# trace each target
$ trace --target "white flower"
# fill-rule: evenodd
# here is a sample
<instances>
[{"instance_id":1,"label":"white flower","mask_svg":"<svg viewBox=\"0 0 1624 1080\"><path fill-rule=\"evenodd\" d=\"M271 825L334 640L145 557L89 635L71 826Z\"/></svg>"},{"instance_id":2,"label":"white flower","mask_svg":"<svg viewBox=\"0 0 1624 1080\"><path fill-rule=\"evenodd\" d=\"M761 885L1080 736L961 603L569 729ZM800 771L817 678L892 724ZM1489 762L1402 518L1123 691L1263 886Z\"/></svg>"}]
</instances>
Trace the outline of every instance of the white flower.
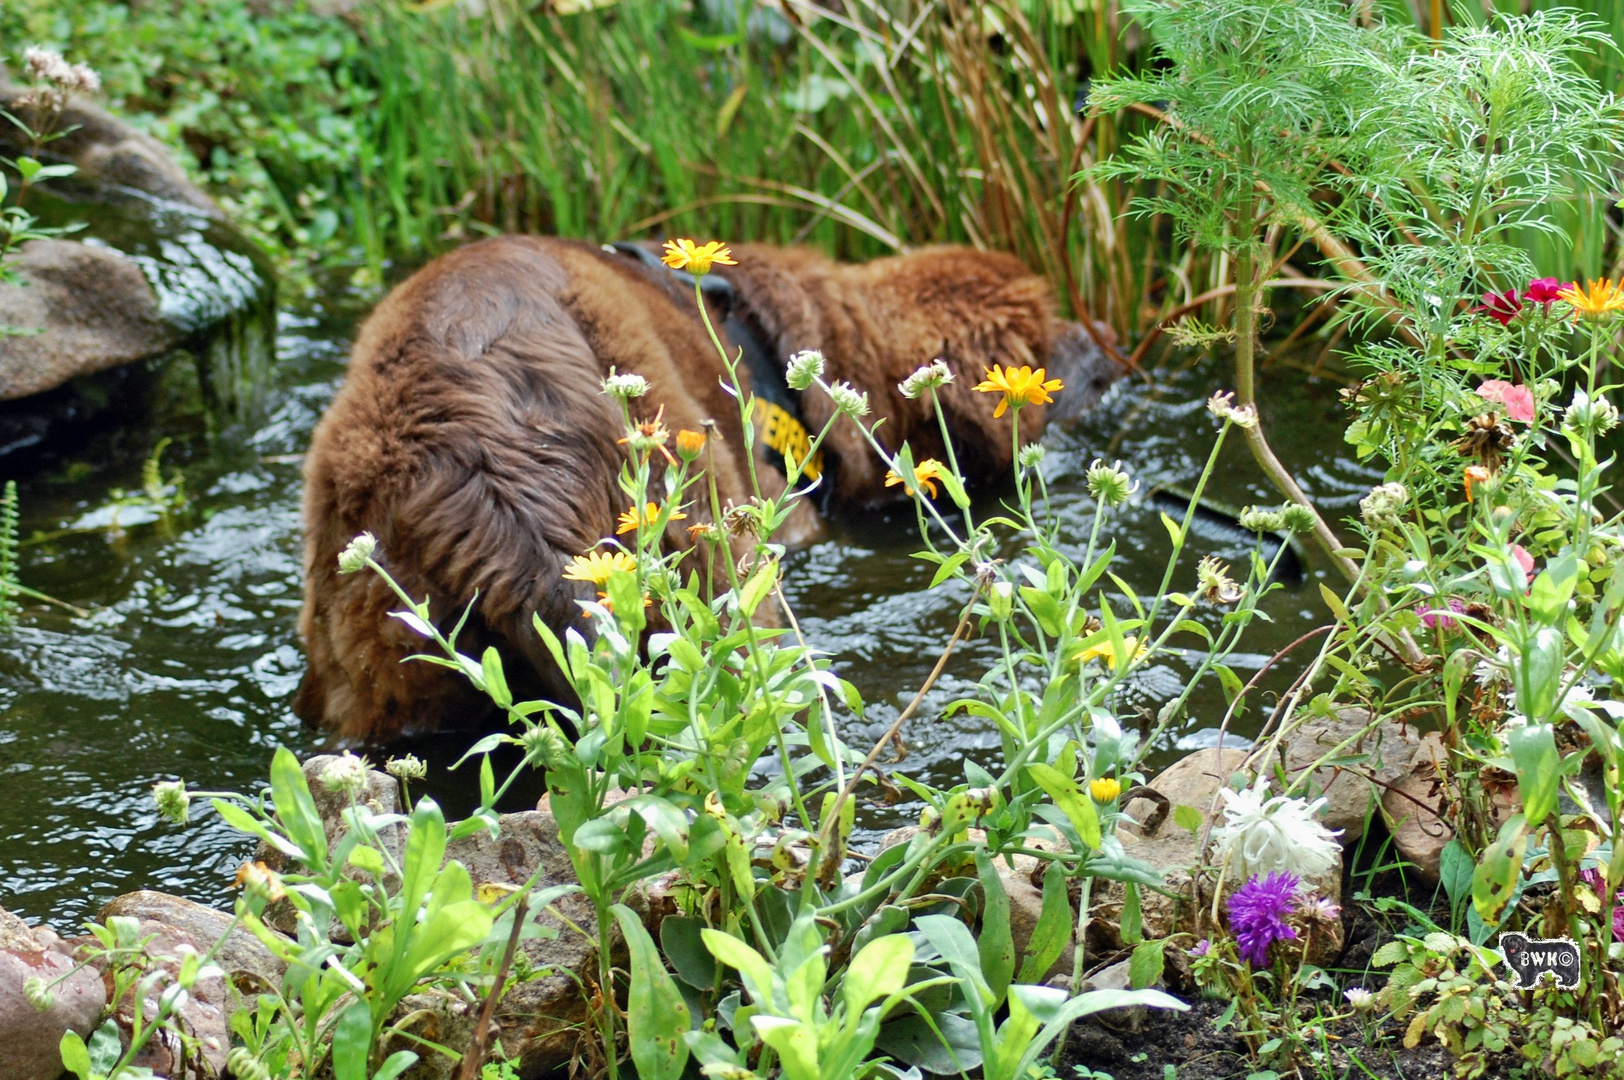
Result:
<instances>
[{"instance_id":1,"label":"white flower","mask_svg":"<svg viewBox=\"0 0 1624 1080\"><path fill-rule=\"evenodd\" d=\"M1374 994L1366 988L1360 987L1353 987L1345 990L1345 996L1349 1003L1355 1010L1364 1011L1372 1007L1374 1000Z\"/></svg>"},{"instance_id":2,"label":"white flower","mask_svg":"<svg viewBox=\"0 0 1624 1080\"><path fill-rule=\"evenodd\" d=\"M1286 871L1308 879L1333 868L1341 851L1335 835L1314 818L1327 802L1323 797L1312 802L1289 796L1268 796L1261 784L1238 791L1223 789L1225 823L1212 831L1220 854L1232 864L1235 880L1245 880L1257 874Z\"/></svg>"},{"instance_id":3,"label":"white flower","mask_svg":"<svg viewBox=\"0 0 1624 1080\"><path fill-rule=\"evenodd\" d=\"M1217 418L1233 423L1239 427L1247 429L1255 427L1257 423L1257 413L1254 405L1235 406L1233 393L1220 391L1215 393L1208 399L1207 408Z\"/></svg>"},{"instance_id":4,"label":"white flower","mask_svg":"<svg viewBox=\"0 0 1624 1080\"><path fill-rule=\"evenodd\" d=\"M839 410L855 419L867 415L870 410L867 395L858 391L847 382L838 381L829 388L830 397Z\"/></svg>"},{"instance_id":5,"label":"white flower","mask_svg":"<svg viewBox=\"0 0 1624 1080\"><path fill-rule=\"evenodd\" d=\"M1510 683L1510 656L1507 646L1501 646L1493 657L1486 657L1474 666L1473 677L1480 687L1487 689Z\"/></svg>"},{"instance_id":6,"label":"white flower","mask_svg":"<svg viewBox=\"0 0 1624 1080\"><path fill-rule=\"evenodd\" d=\"M101 80L99 74L83 62L72 65L71 72L72 85L75 90L82 93L94 93L101 88Z\"/></svg>"},{"instance_id":7,"label":"white flower","mask_svg":"<svg viewBox=\"0 0 1624 1080\"><path fill-rule=\"evenodd\" d=\"M602 382L602 393L622 401L632 398L642 397L649 391L649 384L643 376L634 373L618 374L612 367L610 373Z\"/></svg>"},{"instance_id":8,"label":"white flower","mask_svg":"<svg viewBox=\"0 0 1624 1080\"><path fill-rule=\"evenodd\" d=\"M1590 399L1583 388L1576 387L1571 403L1564 412L1563 429L1579 437L1602 435L1619 424L1619 410L1609 402L1604 394L1598 394L1594 400Z\"/></svg>"},{"instance_id":9,"label":"white flower","mask_svg":"<svg viewBox=\"0 0 1624 1080\"><path fill-rule=\"evenodd\" d=\"M786 371L786 381L788 386L801 392L807 389L824 373L825 359L822 353L816 350L803 350L791 355Z\"/></svg>"},{"instance_id":10,"label":"white flower","mask_svg":"<svg viewBox=\"0 0 1624 1080\"><path fill-rule=\"evenodd\" d=\"M64 85L75 81L74 70L58 52L32 45L24 51L24 62L33 79Z\"/></svg>"},{"instance_id":11,"label":"white flower","mask_svg":"<svg viewBox=\"0 0 1624 1080\"><path fill-rule=\"evenodd\" d=\"M323 768L319 778L323 786L331 793L357 796L366 790L368 782L368 767L366 761L346 751L335 758Z\"/></svg>"},{"instance_id":12,"label":"white flower","mask_svg":"<svg viewBox=\"0 0 1624 1080\"><path fill-rule=\"evenodd\" d=\"M898 386L899 390L905 398L912 399L916 398L927 389L953 382L953 375L943 360L938 359L930 364L920 367Z\"/></svg>"}]
</instances>

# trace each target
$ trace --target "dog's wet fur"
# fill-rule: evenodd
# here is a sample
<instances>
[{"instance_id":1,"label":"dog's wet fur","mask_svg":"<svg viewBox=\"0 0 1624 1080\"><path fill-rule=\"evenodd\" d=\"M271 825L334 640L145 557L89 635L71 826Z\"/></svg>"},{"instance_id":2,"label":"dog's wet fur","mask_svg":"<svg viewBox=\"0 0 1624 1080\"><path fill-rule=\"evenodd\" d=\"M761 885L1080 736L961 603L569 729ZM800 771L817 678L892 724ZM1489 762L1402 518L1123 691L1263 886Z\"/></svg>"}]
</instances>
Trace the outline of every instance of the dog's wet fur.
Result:
<instances>
[{"instance_id":1,"label":"dog's wet fur","mask_svg":"<svg viewBox=\"0 0 1624 1080\"><path fill-rule=\"evenodd\" d=\"M645 376L652 390L632 404L639 420L662 414L671 432L716 424L710 459L723 504L751 495L736 402L721 387L726 371L699 318L691 286L658 266L580 242L528 236L475 242L434 261L391 292L359 331L344 384L313 436L305 467L306 596L300 624L309 664L294 704L299 716L348 743L483 723L491 707L460 673L423 662L401 663L427 643L389 613L402 605L378 574L338 575L337 555L354 536L368 530L378 538L381 561L413 598L428 597L435 620L448 630L478 594L458 649L477 658L489 644L500 650L515 698L571 696L530 622L536 613L555 629L585 625L575 600L592 598L592 586L562 579L566 563L612 533L628 501L615 482L626 453L619 407L599 390L610 369ZM823 351L828 381L844 380L868 394L882 441L893 450L907 439L917 460L945 456L928 397L906 400L896 386L919 366L941 357L956 377L939 392L961 467L972 485L995 481L1011 469L1010 414L992 419L995 398L972 389L992 364L1041 366L1066 383L1054 404L1020 410L1022 440L1038 437L1047 419L1075 416L1095 404L1120 374L1082 325L1057 319L1048 284L1008 255L944 246L859 265L840 265L809 249L744 246L733 251L739 265L714 270L733 287L708 291L708 309L718 327L731 314L782 364L803 348ZM834 514L898 500L902 489L884 487L884 468L849 421L840 421L824 443L825 505ZM828 397L815 390L800 395L802 419L813 433L834 413ZM811 539L818 525L810 507L788 539ZM784 476L758 457L762 485L783 490ZM665 540L674 547L690 543L685 528L673 525Z\"/></svg>"}]
</instances>

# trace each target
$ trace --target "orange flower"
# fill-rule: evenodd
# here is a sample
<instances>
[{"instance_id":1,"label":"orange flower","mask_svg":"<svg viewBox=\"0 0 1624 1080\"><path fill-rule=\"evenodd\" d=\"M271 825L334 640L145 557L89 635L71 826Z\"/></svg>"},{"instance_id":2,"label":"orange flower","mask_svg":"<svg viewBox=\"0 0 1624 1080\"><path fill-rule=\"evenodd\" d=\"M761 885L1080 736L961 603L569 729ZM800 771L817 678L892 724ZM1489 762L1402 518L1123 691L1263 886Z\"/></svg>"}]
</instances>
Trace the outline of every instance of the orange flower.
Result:
<instances>
[{"instance_id":1,"label":"orange flower","mask_svg":"<svg viewBox=\"0 0 1624 1080\"><path fill-rule=\"evenodd\" d=\"M1000 393L1004 395L993 414L995 419L1001 417L1009 406L1013 406L1018 409L1027 404L1045 404L1051 401L1050 394L1064 389L1061 379L1045 380L1046 370L1024 365L1018 368L996 365L985 373L987 379L973 388L979 392Z\"/></svg>"},{"instance_id":2,"label":"orange flower","mask_svg":"<svg viewBox=\"0 0 1624 1080\"><path fill-rule=\"evenodd\" d=\"M1469 500L1473 498L1473 483L1485 483L1492 479L1493 475L1488 468L1480 465L1467 466L1464 472L1464 479L1466 495Z\"/></svg>"},{"instance_id":3,"label":"orange flower","mask_svg":"<svg viewBox=\"0 0 1624 1080\"><path fill-rule=\"evenodd\" d=\"M1575 318L1583 317L1593 319L1598 319L1613 312L1624 310L1624 282L1616 283L1605 279L1591 280L1582 290L1576 282L1558 292L1558 298L1570 304L1574 310Z\"/></svg>"},{"instance_id":4,"label":"orange flower","mask_svg":"<svg viewBox=\"0 0 1624 1080\"><path fill-rule=\"evenodd\" d=\"M625 437L617 441L620 444L629 444L633 450L645 456L657 449L666 459L668 463L674 466L677 462L665 445L670 434L663 424L663 403L653 419L638 422L635 428Z\"/></svg>"},{"instance_id":5,"label":"orange flower","mask_svg":"<svg viewBox=\"0 0 1624 1080\"><path fill-rule=\"evenodd\" d=\"M656 503L649 502L641 515L635 506L619 515L616 536L636 532L640 527L653 525L659 517L660 509ZM687 515L679 511L675 511L670 516L670 521L685 520Z\"/></svg>"},{"instance_id":6,"label":"orange flower","mask_svg":"<svg viewBox=\"0 0 1624 1080\"><path fill-rule=\"evenodd\" d=\"M686 238L666 242L662 261L670 268L681 271L685 270L697 275L708 273L713 264L738 265L731 257L731 252L722 242L713 241L701 246Z\"/></svg>"},{"instance_id":7,"label":"orange flower","mask_svg":"<svg viewBox=\"0 0 1624 1080\"><path fill-rule=\"evenodd\" d=\"M931 457L916 463L914 472L921 485L928 493L931 498L936 498L938 491L935 481L942 477L945 468L941 462ZM903 478L894 471L887 471L885 487L904 485L906 495L912 497L915 493L913 488L907 486Z\"/></svg>"},{"instance_id":8,"label":"orange flower","mask_svg":"<svg viewBox=\"0 0 1624 1080\"><path fill-rule=\"evenodd\" d=\"M689 461L696 459L703 450L706 442L706 435L702 432L698 432L686 429L678 430L676 441L677 452L684 460Z\"/></svg>"}]
</instances>

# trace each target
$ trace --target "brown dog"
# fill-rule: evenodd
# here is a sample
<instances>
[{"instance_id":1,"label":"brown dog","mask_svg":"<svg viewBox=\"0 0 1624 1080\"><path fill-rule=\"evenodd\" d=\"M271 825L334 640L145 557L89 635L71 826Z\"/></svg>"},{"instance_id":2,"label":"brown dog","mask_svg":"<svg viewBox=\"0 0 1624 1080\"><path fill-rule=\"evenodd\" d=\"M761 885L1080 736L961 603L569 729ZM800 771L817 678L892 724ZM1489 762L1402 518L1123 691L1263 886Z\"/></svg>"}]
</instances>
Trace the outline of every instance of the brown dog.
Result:
<instances>
[{"instance_id":1,"label":"brown dog","mask_svg":"<svg viewBox=\"0 0 1624 1080\"><path fill-rule=\"evenodd\" d=\"M306 590L301 626L309 664L294 705L298 715L346 740L375 740L483 720L490 708L459 674L430 664L400 662L425 642L389 614L400 602L376 574L337 575L337 554L360 531L375 533L386 565L409 595L425 597L447 630L478 595L458 648L475 656L495 644L516 697L569 695L530 622L536 612L554 628L582 624L575 601L593 590L560 577L565 563L611 533L627 499L615 484L624 456L619 408L599 390L610 369L643 375L653 389L634 404L641 419L661 408L667 428L700 430L707 418L719 425L711 459L722 499L743 502L750 494L736 402L721 388L726 371L698 316L691 285L635 249L615 251L553 238L507 237L472 243L431 263L393 291L361 328L345 382L314 435L305 466ZM851 267L806 250L745 246L707 280L707 308L731 346L755 352L760 383L779 377L793 352L816 348L827 355L826 379L842 379L867 392L889 449L909 440L917 459L945 456L928 400L907 400L896 385L918 367L942 357L956 376L940 393L959 461L971 483L999 478L1011 468L1010 418L992 419L994 399L971 389L992 364L1044 366L1067 383L1054 405L1073 415L1095 402L1118 374L1080 325L1056 320L1048 286L1008 255L944 247ZM821 502L834 507L870 506L902 494L883 485L884 469L849 420L841 420L824 443ZM785 391L807 429L819 431L834 409L826 394ZM1022 436L1037 437L1044 423L1043 407L1022 409ZM761 459L762 483L783 490L784 476ZM687 534L673 527L667 541L685 544Z\"/></svg>"}]
</instances>

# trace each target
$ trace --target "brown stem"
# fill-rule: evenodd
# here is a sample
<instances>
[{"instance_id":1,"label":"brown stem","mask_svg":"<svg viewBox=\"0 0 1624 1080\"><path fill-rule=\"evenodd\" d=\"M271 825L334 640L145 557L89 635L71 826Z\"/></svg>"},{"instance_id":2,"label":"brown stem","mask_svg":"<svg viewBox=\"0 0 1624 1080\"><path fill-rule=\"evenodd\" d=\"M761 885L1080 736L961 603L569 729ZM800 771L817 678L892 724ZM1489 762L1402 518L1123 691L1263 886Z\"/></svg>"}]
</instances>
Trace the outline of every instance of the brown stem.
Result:
<instances>
[{"instance_id":1,"label":"brown stem","mask_svg":"<svg viewBox=\"0 0 1624 1080\"><path fill-rule=\"evenodd\" d=\"M521 898L515 905L513 926L503 955L496 971L492 985L481 1010L469 1048L462 1058L459 1080L479 1080L487 1049L491 1024L497 1004L502 996L503 986L515 955L527 913L527 898Z\"/></svg>"}]
</instances>

